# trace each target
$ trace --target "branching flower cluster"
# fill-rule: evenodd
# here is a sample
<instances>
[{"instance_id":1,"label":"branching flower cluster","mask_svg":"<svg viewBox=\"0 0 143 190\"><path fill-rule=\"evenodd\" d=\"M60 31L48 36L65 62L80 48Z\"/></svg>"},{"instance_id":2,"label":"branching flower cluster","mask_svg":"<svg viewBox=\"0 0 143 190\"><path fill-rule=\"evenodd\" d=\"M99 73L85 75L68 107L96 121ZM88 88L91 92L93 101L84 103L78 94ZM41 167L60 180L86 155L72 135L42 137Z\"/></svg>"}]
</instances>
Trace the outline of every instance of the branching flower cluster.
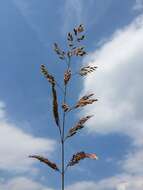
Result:
<instances>
[{"instance_id":1,"label":"branching flower cluster","mask_svg":"<svg viewBox=\"0 0 143 190\"><path fill-rule=\"evenodd\" d=\"M49 72L45 65L41 65L41 71L43 75L47 80L49 83L51 87L53 116L56 124L59 130L60 139L61 147L61 167L59 167L54 163L50 161L42 156L36 155L32 155L28 157L33 158L34 158L47 165L54 170L60 173L61 175L62 190L64 190L64 181L65 173L68 168L77 164L82 160L86 158L94 159L98 158L96 154L94 153L85 153L84 151L78 152L73 155L71 159L65 167L65 149L64 145L67 139L72 136L75 135L84 128L85 123L91 118L94 116L92 115L88 115L81 118L74 126L69 129L67 134L65 134L65 127L66 129L65 121L67 114L68 114L75 109L81 108L90 104L96 103L97 99L92 97L95 95L93 93L84 95L84 96L79 99L75 104L71 106L67 104L67 93L69 82L71 82L71 80L74 74L72 74L72 65L71 60L73 56L81 57L85 56L87 54L84 47L79 44L85 39L85 35L83 34L84 30L84 26L82 24L77 27L74 28L73 31L68 33L67 36L67 42L68 46L67 51L62 50L58 44L54 42L54 50L60 59L64 60L66 64L66 68L64 72L63 81L63 85L62 85L58 83L53 75L49 73ZM98 68L95 66L89 65L87 66L81 67L79 71L76 72L76 74L83 77L95 71ZM62 117L60 119L58 98L57 92L57 88L61 88L63 95L63 102L61 106L59 107L62 109L63 113Z\"/></svg>"}]
</instances>

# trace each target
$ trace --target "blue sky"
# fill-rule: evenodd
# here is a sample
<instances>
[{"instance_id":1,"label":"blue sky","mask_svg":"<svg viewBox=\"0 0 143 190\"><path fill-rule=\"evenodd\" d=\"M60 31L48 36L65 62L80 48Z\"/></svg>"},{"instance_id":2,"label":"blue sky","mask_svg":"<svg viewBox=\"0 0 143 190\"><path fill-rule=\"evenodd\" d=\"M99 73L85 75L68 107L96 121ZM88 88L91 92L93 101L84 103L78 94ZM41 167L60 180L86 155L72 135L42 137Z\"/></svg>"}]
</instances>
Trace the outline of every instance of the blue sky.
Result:
<instances>
[{"instance_id":1,"label":"blue sky","mask_svg":"<svg viewBox=\"0 0 143 190\"><path fill-rule=\"evenodd\" d=\"M40 73L40 65L45 64L50 71L56 75L58 82L62 82L63 71L65 64L59 61L52 49L53 42L58 42L64 49L65 45L66 33L70 31L77 25L83 23L86 28L86 35L85 44L88 54L84 59L79 58L72 63L75 71L82 65L93 65L99 67L97 71L89 76L72 80L72 86L69 90L69 103L73 104L78 97L94 91L99 99L98 103L92 106L88 106L71 115L67 124L67 129L71 127L81 117L91 113L96 115L87 124L85 129L66 143L66 157L68 161L73 153L84 150L87 152L94 152L101 158L97 161L91 160L84 160L77 166L68 171L66 177L66 190L85 190L89 189L104 190L142 190L143 186L143 171L141 170L143 163L143 157L142 100L143 91L141 83L142 79L143 42L143 0L90 0L86 1L82 0L44 0L40 1L36 0L4 0L0 2L0 88L1 86L0 96L0 189L9 190L59 190L60 181L59 175L40 163L26 158L31 154L41 154L60 164L60 149L57 129L53 120L51 110L51 96L49 86Z\"/></svg>"}]
</instances>

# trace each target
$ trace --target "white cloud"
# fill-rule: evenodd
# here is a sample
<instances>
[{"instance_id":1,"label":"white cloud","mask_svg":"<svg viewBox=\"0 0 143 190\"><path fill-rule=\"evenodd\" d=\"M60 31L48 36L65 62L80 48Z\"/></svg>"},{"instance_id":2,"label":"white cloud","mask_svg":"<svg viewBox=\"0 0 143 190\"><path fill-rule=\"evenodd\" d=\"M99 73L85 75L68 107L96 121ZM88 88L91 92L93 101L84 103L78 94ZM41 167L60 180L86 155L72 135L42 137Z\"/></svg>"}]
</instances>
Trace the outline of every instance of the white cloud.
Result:
<instances>
[{"instance_id":1,"label":"white cloud","mask_svg":"<svg viewBox=\"0 0 143 190\"><path fill-rule=\"evenodd\" d=\"M46 154L46 155L53 151L55 146L55 141L49 139L39 138L25 132L16 126L16 125L9 122L6 116L4 105L3 103L0 103L0 156L0 170L10 171L21 172L28 171L32 171L34 170L34 166L32 165L36 162L31 159L28 158L29 155L34 154Z\"/></svg>"},{"instance_id":2,"label":"white cloud","mask_svg":"<svg viewBox=\"0 0 143 190\"><path fill-rule=\"evenodd\" d=\"M143 121L141 115L143 112L142 105L141 107L142 99L143 89L141 85L143 78L142 72L143 68L142 59L143 61L143 17L140 17L130 25L123 29L118 31L99 49L89 55L85 60L86 64L97 65L99 68L96 73L89 76L84 79L83 84L83 88L82 95L88 92L95 91L99 99L99 103L89 106L84 109L84 113L95 112L96 117L88 122L89 124L89 130L97 132L103 134L107 134L111 132L122 132L129 135L135 139L137 135L131 132L132 131L138 129L139 135L142 130L139 126L141 125Z\"/></svg>"},{"instance_id":3,"label":"white cloud","mask_svg":"<svg viewBox=\"0 0 143 190\"><path fill-rule=\"evenodd\" d=\"M91 189L102 190L135 190L142 190L143 184L143 177L139 177L128 175L124 175L124 174L120 176L111 177L104 180L102 180L98 182L86 181L82 181L74 184L66 188L68 189L65 190L87 190Z\"/></svg>"},{"instance_id":4,"label":"white cloud","mask_svg":"<svg viewBox=\"0 0 143 190\"><path fill-rule=\"evenodd\" d=\"M52 190L51 188L47 188L39 183L29 179L25 177L17 177L10 180L6 181L4 181L0 182L0 186L2 190Z\"/></svg>"},{"instance_id":5,"label":"white cloud","mask_svg":"<svg viewBox=\"0 0 143 190\"><path fill-rule=\"evenodd\" d=\"M143 62L142 64L143 56L143 16L141 15L128 26L115 32L101 47L94 52L91 52L88 57L84 61L85 64L95 65L99 67L95 74L86 77L83 82L83 90L81 95L91 92L96 92L96 96L99 97L99 102L91 106L87 106L81 114L95 113L95 117L88 122L88 130L93 133L93 132L101 134L121 133L128 136L132 139L132 149L129 149L128 153L120 163L122 171L121 175L109 178L96 183L87 183L87 188L89 185L91 189L104 190L106 187L106 190L143 190L143 173L142 169L143 161L143 117L142 119L143 111L142 107L143 103L142 97L143 95L143 89L142 85L143 77ZM75 185L75 189L84 190L88 189L81 183Z\"/></svg>"},{"instance_id":6,"label":"white cloud","mask_svg":"<svg viewBox=\"0 0 143 190\"><path fill-rule=\"evenodd\" d=\"M123 161L122 166L123 168L127 173L139 175L143 175L143 168L142 170L143 162L143 150L142 148L137 150L136 150L132 152L127 155L125 160Z\"/></svg>"},{"instance_id":7,"label":"white cloud","mask_svg":"<svg viewBox=\"0 0 143 190\"><path fill-rule=\"evenodd\" d=\"M72 189L77 190L83 190L94 189L95 187L95 183L93 182L86 181L83 181L76 183L70 186L68 186L66 190L74 190Z\"/></svg>"}]
</instances>

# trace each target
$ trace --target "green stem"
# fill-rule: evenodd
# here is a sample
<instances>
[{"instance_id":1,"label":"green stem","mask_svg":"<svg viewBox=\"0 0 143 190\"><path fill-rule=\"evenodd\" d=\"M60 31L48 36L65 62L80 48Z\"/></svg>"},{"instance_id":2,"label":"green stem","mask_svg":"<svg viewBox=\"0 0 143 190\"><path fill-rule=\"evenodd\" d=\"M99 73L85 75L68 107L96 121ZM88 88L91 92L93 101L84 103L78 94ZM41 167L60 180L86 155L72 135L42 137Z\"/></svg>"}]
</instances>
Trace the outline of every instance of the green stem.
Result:
<instances>
[{"instance_id":1,"label":"green stem","mask_svg":"<svg viewBox=\"0 0 143 190\"><path fill-rule=\"evenodd\" d=\"M66 114L63 110L63 121L62 130L61 139L62 153L62 170L61 174L62 180L62 190L64 190L64 185L65 171L65 145L64 147L65 140L64 142L65 136L65 124L66 118ZM67 84L65 84L64 87L64 95L63 102L66 103L67 89ZM69 61L67 65L68 65L67 69L69 69L70 65L70 59L69 57Z\"/></svg>"},{"instance_id":2,"label":"green stem","mask_svg":"<svg viewBox=\"0 0 143 190\"><path fill-rule=\"evenodd\" d=\"M63 112L63 120L62 135L61 141L62 145L62 190L64 190L64 180L65 174L64 169L65 165L64 167L65 164L64 155L65 157L64 152L64 138L65 134L64 136L65 128L65 124L66 114L67 113ZM64 95L64 102L66 102L66 97L67 87L65 84Z\"/></svg>"}]
</instances>

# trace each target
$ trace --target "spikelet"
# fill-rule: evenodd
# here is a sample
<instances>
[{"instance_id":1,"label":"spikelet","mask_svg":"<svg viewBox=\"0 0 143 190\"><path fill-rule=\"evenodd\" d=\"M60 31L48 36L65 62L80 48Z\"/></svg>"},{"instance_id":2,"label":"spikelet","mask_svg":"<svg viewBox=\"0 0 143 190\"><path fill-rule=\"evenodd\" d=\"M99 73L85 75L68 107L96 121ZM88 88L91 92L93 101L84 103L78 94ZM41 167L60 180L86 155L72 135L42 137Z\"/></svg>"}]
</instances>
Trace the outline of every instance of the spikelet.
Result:
<instances>
[{"instance_id":1,"label":"spikelet","mask_svg":"<svg viewBox=\"0 0 143 190\"><path fill-rule=\"evenodd\" d=\"M88 65L90 66L82 67L81 70L80 68L79 75L84 76L95 71L97 68L97 66L92 66Z\"/></svg>"},{"instance_id":2,"label":"spikelet","mask_svg":"<svg viewBox=\"0 0 143 190\"><path fill-rule=\"evenodd\" d=\"M83 24L78 25L80 26L74 28L74 34L76 35L84 31L84 27Z\"/></svg>"},{"instance_id":3,"label":"spikelet","mask_svg":"<svg viewBox=\"0 0 143 190\"><path fill-rule=\"evenodd\" d=\"M38 155L32 155L28 157L33 158L40 160L39 161L44 163L48 165L48 166L54 170L59 171L59 170L56 164L48 160L48 159Z\"/></svg>"},{"instance_id":4,"label":"spikelet","mask_svg":"<svg viewBox=\"0 0 143 190\"><path fill-rule=\"evenodd\" d=\"M49 74L47 69L46 69L45 65L42 64L41 67L41 71L42 73L49 82L53 85L55 85L55 81L54 77L50 74Z\"/></svg>"},{"instance_id":5,"label":"spikelet","mask_svg":"<svg viewBox=\"0 0 143 190\"><path fill-rule=\"evenodd\" d=\"M60 49L57 43L54 43L54 51L56 52L60 59L65 59L65 52Z\"/></svg>"},{"instance_id":6,"label":"spikelet","mask_svg":"<svg viewBox=\"0 0 143 190\"><path fill-rule=\"evenodd\" d=\"M78 43L79 42L82 41L85 37L85 35L83 35L77 38Z\"/></svg>"},{"instance_id":7,"label":"spikelet","mask_svg":"<svg viewBox=\"0 0 143 190\"><path fill-rule=\"evenodd\" d=\"M88 154L84 152L77 152L77 153L73 155L72 159L70 161L67 166L72 166L79 163L79 161L86 158L97 159L99 158L95 155L97 154Z\"/></svg>"},{"instance_id":8,"label":"spikelet","mask_svg":"<svg viewBox=\"0 0 143 190\"><path fill-rule=\"evenodd\" d=\"M73 52L74 51L69 51L68 50L67 55L69 58L74 55Z\"/></svg>"},{"instance_id":9,"label":"spikelet","mask_svg":"<svg viewBox=\"0 0 143 190\"><path fill-rule=\"evenodd\" d=\"M65 103L62 104L62 110L63 108L64 112L66 112L71 108Z\"/></svg>"},{"instance_id":10,"label":"spikelet","mask_svg":"<svg viewBox=\"0 0 143 190\"><path fill-rule=\"evenodd\" d=\"M77 47L73 48L70 52L69 50L67 54L68 57L75 56L83 56L87 54L85 50L84 51L84 47L80 47L76 48Z\"/></svg>"},{"instance_id":11,"label":"spikelet","mask_svg":"<svg viewBox=\"0 0 143 190\"><path fill-rule=\"evenodd\" d=\"M93 154L86 153L86 156L87 158L96 159L97 161L98 157L97 155L92 153Z\"/></svg>"},{"instance_id":12,"label":"spikelet","mask_svg":"<svg viewBox=\"0 0 143 190\"><path fill-rule=\"evenodd\" d=\"M65 86L67 84L71 77L71 70L69 69L65 72L64 76L64 80Z\"/></svg>"},{"instance_id":13,"label":"spikelet","mask_svg":"<svg viewBox=\"0 0 143 190\"><path fill-rule=\"evenodd\" d=\"M77 27L77 32L80 33L84 31L84 27L83 24L80 24L78 28Z\"/></svg>"},{"instance_id":14,"label":"spikelet","mask_svg":"<svg viewBox=\"0 0 143 190\"><path fill-rule=\"evenodd\" d=\"M85 126L83 124L92 117L94 116L92 115L88 115L88 116L81 118L75 126L76 127L74 127L70 129L66 138L70 137L76 134L79 130L83 128Z\"/></svg>"},{"instance_id":15,"label":"spikelet","mask_svg":"<svg viewBox=\"0 0 143 190\"><path fill-rule=\"evenodd\" d=\"M86 55L86 52L84 51L84 47L79 47L77 48L72 51L72 55L78 56L82 56Z\"/></svg>"},{"instance_id":16,"label":"spikelet","mask_svg":"<svg viewBox=\"0 0 143 190\"><path fill-rule=\"evenodd\" d=\"M68 43L69 47L72 47L73 45L73 39L74 41L73 35L70 31L67 36Z\"/></svg>"},{"instance_id":17,"label":"spikelet","mask_svg":"<svg viewBox=\"0 0 143 190\"><path fill-rule=\"evenodd\" d=\"M99 100L97 99L93 99L89 97L91 97L95 94L88 94L90 95L86 95L81 98L80 99L74 107L75 108L83 107L89 104L91 104Z\"/></svg>"},{"instance_id":18,"label":"spikelet","mask_svg":"<svg viewBox=\"0 0 143 190\"><path fill-rule=\"evenodd\" d=\"M73 36L71 32L69 32L68 35L67 40L72 42L73 40Z\"/></svg>"}]
</instances>

